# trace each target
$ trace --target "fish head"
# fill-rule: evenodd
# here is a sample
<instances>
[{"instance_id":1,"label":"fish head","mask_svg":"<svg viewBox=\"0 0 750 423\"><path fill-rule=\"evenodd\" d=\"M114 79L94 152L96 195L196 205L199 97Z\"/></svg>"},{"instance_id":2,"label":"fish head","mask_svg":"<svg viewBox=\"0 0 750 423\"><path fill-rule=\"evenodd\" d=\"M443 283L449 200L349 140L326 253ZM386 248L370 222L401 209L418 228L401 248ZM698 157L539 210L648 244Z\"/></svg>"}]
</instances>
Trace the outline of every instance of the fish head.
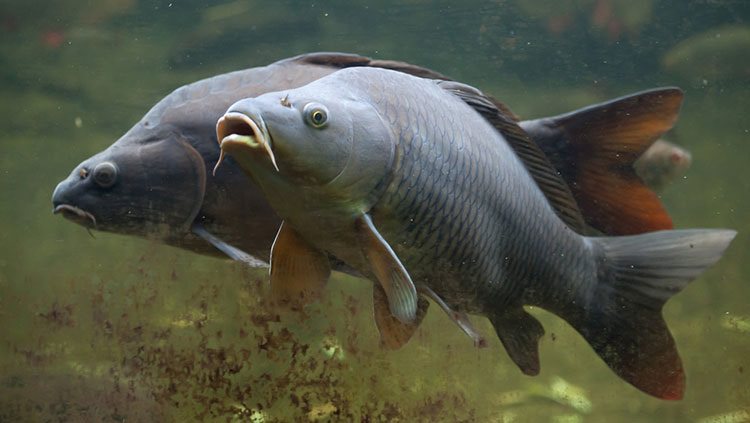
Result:
<instances>
[{"instance_id":1,"label":"fish head","mask_svg":"<svg viewBox=\"0 0 750 423\"><path fill-rule=\"evenodd\" d=\"M269 201L274 204L272 197L281 191L288 196L291 190L323 193L363 207L376 184L383 179L393 159L392 133L371 103L343 87L330 87L325 78L307 86L286 92L270 93L259 97L241 100L229 107L227 113L217 122L217 138L220 142L222 153L231 155L250 176L260 185Z\"/></svg>"},{"instance_id":2,"label":"fish head","mask_svg":"<svg viewBox=\"0 0 750 423\"><path fill-rule=\"evenodd\" d=\"M137 125L118 141L105 150L85 160L73 169L70 175L58 184L52 195L53 212L88 228L109 232L141 236L152 239L167 240L181 235L188 231L202 204L206 183L205 165L201 156L179 133L165 128L154 130Z\"/></svg>"}]
</instances>

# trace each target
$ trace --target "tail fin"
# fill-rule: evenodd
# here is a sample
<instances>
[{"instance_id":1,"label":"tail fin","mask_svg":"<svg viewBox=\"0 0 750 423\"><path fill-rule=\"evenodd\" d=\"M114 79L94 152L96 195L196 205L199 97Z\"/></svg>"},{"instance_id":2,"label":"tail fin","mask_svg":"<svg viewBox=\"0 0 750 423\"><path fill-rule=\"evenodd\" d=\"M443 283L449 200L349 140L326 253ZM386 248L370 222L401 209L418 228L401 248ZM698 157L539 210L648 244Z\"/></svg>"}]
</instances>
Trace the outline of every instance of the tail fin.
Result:
<instances>
[{"instance_id":1,"label":"tail fin","mask_svg":"<svg viewBox=\"0 0 750 423\"><path fill-rule=\"evenodd\" d=\"M683 92L677 88L660 88L623 97L555 117L521 122L521 126L537 143L570 186L587 223L607 235L626 235L673 228L671 219L655 193L647 187L634 171L633 163L653 142L675 124L683 98Z\"/></svg>"},{"instance_id":2,"label":"tail fin","mask_svg":"<svg viewBox=\"0 0 750 423\"><path fill-rule=\"evenodd\" d=\"M639 235L608 238L588 238L601 255L599 279L583 309L558 313L575 327L613 371L635 387L655 397L671 400L682 399L685 381L682 364L673 339L661 314L664 303L720 258L737 232L731 230L698 230L663 231Z\"/></svg>"}]
</instances>

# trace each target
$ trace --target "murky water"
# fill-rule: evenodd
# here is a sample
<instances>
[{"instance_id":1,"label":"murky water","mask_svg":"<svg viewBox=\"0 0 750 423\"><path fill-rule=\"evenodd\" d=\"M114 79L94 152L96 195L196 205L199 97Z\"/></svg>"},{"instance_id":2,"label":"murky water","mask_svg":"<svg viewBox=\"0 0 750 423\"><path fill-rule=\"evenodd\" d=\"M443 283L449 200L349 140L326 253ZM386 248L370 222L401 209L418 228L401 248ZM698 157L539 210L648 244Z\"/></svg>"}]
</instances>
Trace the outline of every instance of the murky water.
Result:
<instances>
[{"instance_id":1,"label":"murky water","mask_svg":"<svg viewBox=\"0 0 750 423\"><path fill-rule=\"evenodd\" d=\"M750 421L750 264L746 258L750 240L750 120L750 4L745 1L573 0L549 2L539 0L362 2L154 1L123 0L38 2L4 0L0 5L0 353L0 421L279 421L302 420L587 421L681 421L726 422ZM670 403L648 397L616 377L572 328L553 315L534 309L548 331L541 343L542 373L533 379L520 374L493 335L487 349L476 350L442 313L432 310L414 340L397 352L381 350L371 314L370 284L336 274L323 301L301 315L268 309L263 300L267 293L265 271L254 272L228 261L204 257L140 239L94 232L93 238L82 228L51 213L51 190L78 162L111 144L160 98L182 84L219 73L267 63L304 52L321 50L353 52L379 58L403 60L430 67L496 95L526 119L560 113L608 98L656 86L679 85L687 92L680 120L668 138L692 151L695 163L685 178L666 188L662 198L678 227L728 227L740 233L723 259L665 306L665 315L683 357L688 379L685 400ZM487 334L494 333L488 321L476 317L476 325Z\"/></svg>"}]
</instances>

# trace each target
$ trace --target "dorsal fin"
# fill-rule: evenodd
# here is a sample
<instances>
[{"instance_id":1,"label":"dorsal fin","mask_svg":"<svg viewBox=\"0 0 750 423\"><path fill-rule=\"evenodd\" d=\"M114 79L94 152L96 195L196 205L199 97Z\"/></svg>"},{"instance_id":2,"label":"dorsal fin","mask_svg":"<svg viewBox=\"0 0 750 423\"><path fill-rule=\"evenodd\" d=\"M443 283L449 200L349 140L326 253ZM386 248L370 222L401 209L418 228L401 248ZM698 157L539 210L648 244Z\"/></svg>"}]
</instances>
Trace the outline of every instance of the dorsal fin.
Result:
<instances>
[{"instance_id":1,"label":"dorsal fin","mask_svg":"<svg viewBox=\"0 0 750 423\"><path fill-rule=\"evenodd\" d=\"M305 63L339 68L358 67L374 67L392 70L423 78L445 81L453 81L453 79L443 74L430 69L404 62L391 60L379 60L353 54L330 52L318 52L316 53L310 53L298 56L292 59L293 60ZM482 94L488 100L507 117L514 121L520 120L506 105L488 95Z\"/></svg>"},{"instance_id":2,"label":"dorsal fin","mask_svg":"<svg viewBox=\"0 0 750 423\"><path fill-rule=\"evenodd\" d=\"M570 187L589 225L607 235L626 235L672 228L672 221L656 194L636 175L633 164L652 143L675 124L684 95L680 89L671 87L651 90L619 98L559 116L524 122L520 124L546 154Z\"/></svg>"},{"instance_id":3,"label":"dorsal fin","mask_svg":"<svg viewBox=\"0 0 750 423\"><path fill-rule=\"evenodd\" d=\"M301 55L291 59L302 63L312 64L337 68L364 67L374 67L393 70L408 74L414 76L431 79L446 80L452 79L438 72L422 67L404 62L388 60L374 60L368 57L353 54L330 52L318 52Z\"/></svg>"},{"instance_id":4,"label":"dorsal fin","mask_svg":"<svg viewBox=\"0 0 750 423\"><path fill-rule=\"evenodd\" d=\"M481 115L503 135L525 166L560 218L574 230L579 233L583 233L585 226L584 219L572 193L563 179L547 158L545 154L517 123L500 109L490 98L474 88L460 83L449 81L442 81L437 84L457 96Z\"/></svg>"},{"instance_id":5,"label":"dorsal fin","mask_svg":"<svg viewBox=\"0 0 750 423\"><path fill-rule=\"evenodd\" d=\"M288 59L295 62L326 66L337 68L342 68L362 66L367 66L371 59L367 57L354 54L334 52L315 52L304 54Z\"/></svg>"}]
</instances>

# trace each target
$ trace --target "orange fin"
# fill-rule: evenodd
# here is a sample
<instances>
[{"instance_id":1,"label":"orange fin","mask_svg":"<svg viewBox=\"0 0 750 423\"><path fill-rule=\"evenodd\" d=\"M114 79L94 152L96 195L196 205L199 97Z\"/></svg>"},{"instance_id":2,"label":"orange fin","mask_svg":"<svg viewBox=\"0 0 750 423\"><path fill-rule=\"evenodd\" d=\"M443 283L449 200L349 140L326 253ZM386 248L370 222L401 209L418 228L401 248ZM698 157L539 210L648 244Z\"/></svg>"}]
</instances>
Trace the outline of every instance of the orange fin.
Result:
<instances>
[{"instance_id":1,"label":"orange fin","mask_svg":"<svg viewBox=\"0 0 750 423\"><path fill-rule=\"evenodd\" d=\"M672 228L672 220L656 195L636 174L633 164L662 134L671 129L677 119L684 93L678 88L660 88L623 97L555 117L521 122L521 126L537 143L570 186L588 225L608 235L628 235Z\"/></svg>"},{"instance_id":2,"label":"orange fin","mask_svg":"<svg viewBox=\"0 0 750 423\"><path fill-rule=\"evenodd\" d=\"M410 340L422 321L429 307L429 302L425 299L419 296L416 316L414 322L407 324L400 321L393 316L390 311L386 294L383 288L378 284L373 284L373 301L375 321L381 338L381 342L384 347L392 350L399 349Z\"/></svg>"},{"instance_id":3,"label":"orange fin","mask_svg":"<svg viewBox=\"0 0 750 423\"><path fill-rule=\"evenodd\" d=\"M276 303L293 308L299 308L320 297L331 272L328 256L313 247L306 241L293 229L283 222L282 223L271 250L271 289L272 297Z\"/></svg>"}]
</instances>

